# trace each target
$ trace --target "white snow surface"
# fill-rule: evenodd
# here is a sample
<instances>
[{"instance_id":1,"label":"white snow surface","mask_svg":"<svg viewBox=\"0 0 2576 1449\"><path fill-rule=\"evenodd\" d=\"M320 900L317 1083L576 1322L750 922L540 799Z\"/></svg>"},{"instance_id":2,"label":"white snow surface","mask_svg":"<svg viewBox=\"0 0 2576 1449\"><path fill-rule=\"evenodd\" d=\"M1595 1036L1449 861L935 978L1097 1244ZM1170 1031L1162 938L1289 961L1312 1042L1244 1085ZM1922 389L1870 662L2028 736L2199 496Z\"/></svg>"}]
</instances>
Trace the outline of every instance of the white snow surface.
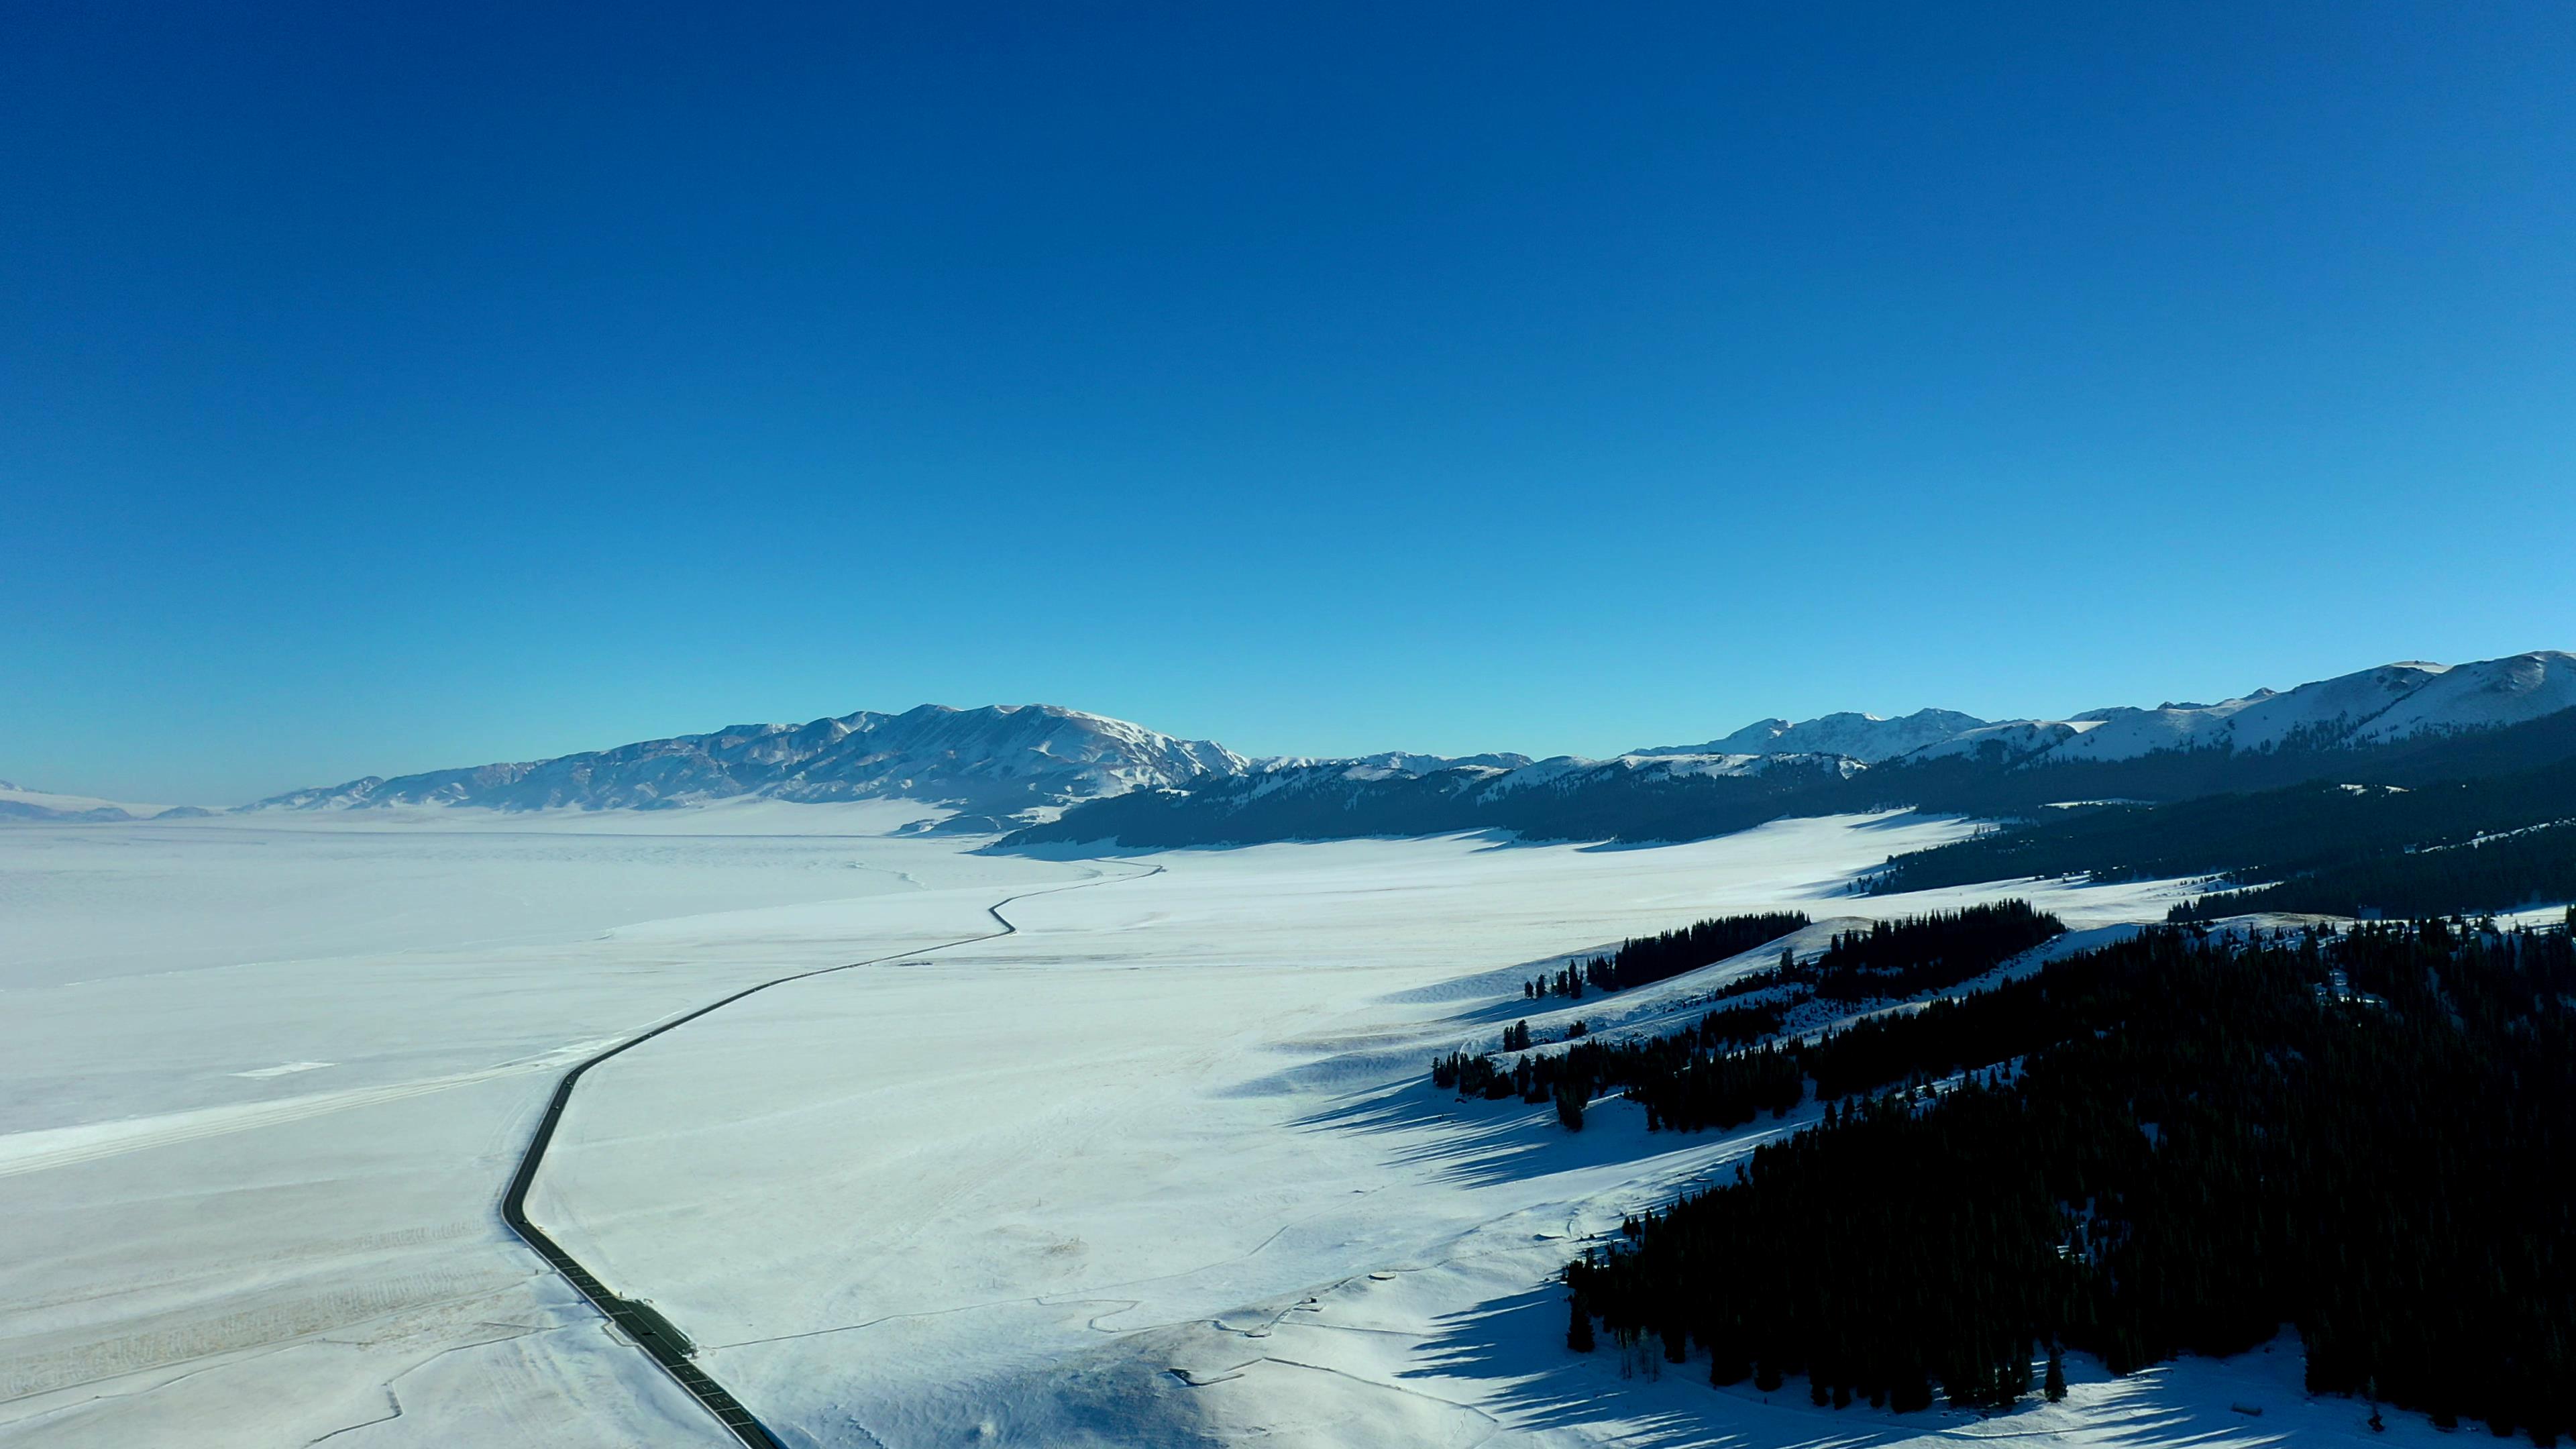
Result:
<instances>
[{"instance_id":1,"label":"white snow surface","mask_svg":"<svg viewBox=\"0 0 2576 1449\"><path fill-rule=\"evenodd\" d=\"M0 830L0 1445L723 1445L725 1436L501 1226L497 1198L559 1073L604 1045L754 982L846 961L925 953L761 993L607 1062L583 1079L529 1206L617 1291L649 1299L701 1344L701 1361L794 1445L1753 1445L1983 1439L2139 1447L2364 1435L2359 1405L2300 1394L2295 1344L2221 1363L2187 1361L2112 1382L2078 1364L2070 1401L2001 1419L1813 1410L1802 1393L1713 1391L1698 1368L1623 1379L1615 1352L1567 1354L1552 1272L1583 1243L1798 1120L1718 1136L1647 1135L1626 1103L1600 1102L1580 1137L1519 1102L1456 1104L1426 1085L1427 1058L1527 1016L1544 1037L1580 1015L1642 1023L1744 964L1536 1013L1518 983L1569 954L1725 911L1795 905L1822 919L2028 894L2088 932L2162 917L2176 886L2005 883L1907 898L1840 894L1887 854L1962 837L1966 822L1909 815L1790 821L1695 845L1614 850L1453 835L1054 861L975 855L955 836L888 834L918 807L746 804L626 815L291 815ZM1019 935L945 946L995 929L986 908L1008 898Z\"/></svg>"}]
</instances>

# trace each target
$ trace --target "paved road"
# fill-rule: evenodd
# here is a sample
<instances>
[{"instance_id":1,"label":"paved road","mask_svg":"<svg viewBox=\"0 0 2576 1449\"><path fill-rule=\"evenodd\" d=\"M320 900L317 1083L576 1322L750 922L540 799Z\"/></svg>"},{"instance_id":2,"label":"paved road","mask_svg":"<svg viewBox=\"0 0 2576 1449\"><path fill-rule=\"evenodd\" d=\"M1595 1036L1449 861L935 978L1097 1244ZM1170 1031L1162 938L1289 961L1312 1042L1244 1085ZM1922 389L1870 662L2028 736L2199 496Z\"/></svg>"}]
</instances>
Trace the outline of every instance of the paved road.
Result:
<instances>
[{"instance_id":1,"label":"paved road","mask_svg":"<svg viewBox=\"0 0 2576 1449\"><path fill-rule=\"evenodd\" d=\"M754 994L790 982L908 958L1014 934L1017 928L1000 909L1023 899L1151 876L1165 869L1159 865L1135 874L1021 893L986 908L1000 929L908 951L784 976L746 988L626 1040L572 1067L559 1083L502 1199L501 1212L508 1226L709 1411L749 1449L787 1449L734 1396L693 1361L693 1346L684 1333L649 1305L616 1295L527 1217L524 1203L566 1106L583 1075L602 1062Z\"/></svg>"}]
</instances>

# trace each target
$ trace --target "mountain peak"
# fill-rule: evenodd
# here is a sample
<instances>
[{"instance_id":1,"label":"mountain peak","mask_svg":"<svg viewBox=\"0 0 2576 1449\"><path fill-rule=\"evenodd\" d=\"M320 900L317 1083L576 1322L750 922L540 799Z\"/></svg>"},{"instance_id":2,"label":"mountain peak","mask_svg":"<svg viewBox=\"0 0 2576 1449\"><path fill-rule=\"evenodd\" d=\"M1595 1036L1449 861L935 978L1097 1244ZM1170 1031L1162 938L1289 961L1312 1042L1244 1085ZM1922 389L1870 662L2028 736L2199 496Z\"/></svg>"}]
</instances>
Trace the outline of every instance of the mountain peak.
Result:
<instances>
[{"instance_id":1,"label":"mountain peak","mask_svg":"<svg viewBox=\"0 0 2576 1449\"><path fill-rule=\"evenodd\" d=\"M1172 788L1211 775L1243 774L1247 762L1215 742L1180 740L1132 723L1052 705L991 705L965 709L927 703L896 715L865 711L798 724L750 724L526 763L501 763L388 778L371 776L339 785L278 795L245 808L334 809L400 805L472 805L511 810L553 808L661 808L744 795L803 801L901 797L991 814L1052 807L1140 788Z\"/></svg>"}]
</instances>

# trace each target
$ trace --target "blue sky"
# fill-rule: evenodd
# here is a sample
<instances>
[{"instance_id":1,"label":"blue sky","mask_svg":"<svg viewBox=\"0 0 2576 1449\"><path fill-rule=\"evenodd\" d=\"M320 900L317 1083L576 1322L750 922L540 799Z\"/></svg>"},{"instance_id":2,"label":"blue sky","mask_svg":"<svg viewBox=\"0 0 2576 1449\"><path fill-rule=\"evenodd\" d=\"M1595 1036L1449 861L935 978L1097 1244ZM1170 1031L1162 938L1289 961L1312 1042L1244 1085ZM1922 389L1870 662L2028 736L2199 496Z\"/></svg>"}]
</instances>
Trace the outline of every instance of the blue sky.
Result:
<instances>
[{"instance_id":1,"label":"blue sky","mask_svg":"<svg viewBox=\"0 0 2576 1449\"><path fill-rule=\"evenodd\" d=\"M227 802L297 785L919 702L1060 701L1261 753L1420 749L1591 753L1712 736L1760 715L1941 706L2008 716L2275 687L2400 657L2463 659L2576 642L2576 7L2310 5L954 7L20 7L0 48L0 681L0 778L119 797Z\"/></svg>"}]
</instances>

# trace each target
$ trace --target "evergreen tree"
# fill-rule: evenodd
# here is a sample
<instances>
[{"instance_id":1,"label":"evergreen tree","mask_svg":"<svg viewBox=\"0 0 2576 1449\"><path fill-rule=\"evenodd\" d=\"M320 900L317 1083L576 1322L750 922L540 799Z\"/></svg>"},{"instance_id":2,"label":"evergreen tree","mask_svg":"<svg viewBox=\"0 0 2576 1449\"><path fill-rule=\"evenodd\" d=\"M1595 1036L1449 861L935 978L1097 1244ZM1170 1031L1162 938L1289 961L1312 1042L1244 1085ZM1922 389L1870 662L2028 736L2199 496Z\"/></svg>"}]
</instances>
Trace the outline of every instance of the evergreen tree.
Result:
<instances>
[{"instance_id":1,"label":"evergreen tree","mask_svg":"<svg viewBox=\"0 0 2576 1449\"><path fill-rule=\"evenodd\" d=\"M1569 1268L1569 1281L1616 1334L1683 1323L1711 1351L1710 1380L1724 1385L1758 1364L1766 1392L1793 1371L1910 1413L1930 1405L1934 1384L1963 1407L2002 1409L2029 1392L2041 1357L2046 1397L2063 1402L2067 1349L2091 1351L2116 1375L2182 1353L2241 1353L2293 1321L2305 1339L2309 1387L2523 1431L2546 1447L2576 1420L2576 1203L2555 1187L2576 1122L2576 937L2564 931L2499 930L2468 919L2296 933L2162 929L2066 958L2007 985L1849 1029L1817 1043L1714 1056L1696 1029L1652 1042L1588 1043L1545 1060L1549 1080L1620 1085L1664 1126L1743 1122L1775 1069L1795 1098L1807 1073L1833 1102L1818 1126L1756 1149L1733 1180L1641 1217L1621 1245Z\"/></svg>"},{"instance_id":2,"label":"evergreen tree","mask_svg":"<svg viewBox=\"0 0 2576 1449\"><path fill-rule=\"evenodd\" d=\"M1581 1299L1569 1296L1569 1322L1566 1341L1570 1351L1589 1354L1595 1350L1596 1345L1592 1317L1585 1311Z\"/></svg>"}]
</instances>

